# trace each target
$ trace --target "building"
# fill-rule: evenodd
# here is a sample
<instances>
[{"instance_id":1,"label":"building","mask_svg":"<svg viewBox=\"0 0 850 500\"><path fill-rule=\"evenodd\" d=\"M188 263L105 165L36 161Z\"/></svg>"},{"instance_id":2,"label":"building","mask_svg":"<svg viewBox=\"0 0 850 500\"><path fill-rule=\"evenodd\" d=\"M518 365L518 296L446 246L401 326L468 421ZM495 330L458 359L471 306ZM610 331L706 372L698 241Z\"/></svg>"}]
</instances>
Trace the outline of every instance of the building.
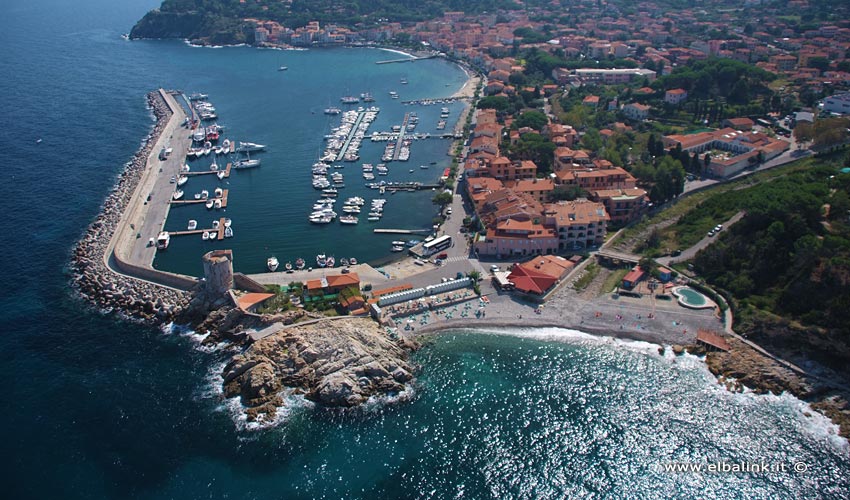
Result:
<instances>
[{"instance_id":1,"label":"building","mask_svg":"<svg viewBox=\"0 0 850 500\"><path fill-rule=\"evenodd\" d=\"M511 283L514 289L520 292L539 296L544 295L553 288L565 277L570 273L576 264L560 256L549 255L535 256L524 263L514 265L506 280Z\"/></svg>"},{"instance_id":2,"label":"building","mask_svg":"<svg viewBox=\"0 0 850 500\"><path fill-rule=\"evenodd\" d=\"M636 266L630 272L626 274L622 280L621 286L623 289L630 290L634 289L640 281L644 278L646 274L641 268Z\"/></svg>"},{"instance_id":3,"label":"building","mask_svg":"<svg viewBox=\"0 0 850 500\"><path fill-rule=\"evenodd\" d=\"M347 273L349 274L328 275L321 278L307 281L304 286L306 295L334 294L338 293L347 288L355 288L359 293L360 283L359 277L357 273Z\"/></svg>"},{"instance_id":4,"label":"building","mask_svg":"<svg viewBox=\"0 0 850 500\"><path fill-rule=\"evenodd\" d=\"M608 85L623 84L628 83L639 78L646 78L650 81L656 80L656 72L648 69L639 68L619 69L578 69L571 71L564 68L555 68L552 73L553 78L561 84L574 82L595 83L600 83Z\"/></svg>"},{"instance_id":5,"label":"building","mask_svg":"<svg viewBox=\"0 0 850 500\"><path fill-rule=\"evenodd\" d=\"M538 218L530 218L519 215L515 215L488 225L486 236L480 237L475 243L475 247L479 254L486 255L492 255L502 258L517 256L539 255L556 253L559 248L559 239L554 230L541 224Z\"/></svg>"},{"instance_id":6,"label":"building","mask_svg":"<svg viewBox=\"0 0 850 500\"><path fill-rule=\"evenodd\" d=\"M669 135L662 138L665 148L672 149L680 147L684 151L691 153L706 153L710 154L711 161L708 168L710 174L720 177L725 177L736 174L748 166L758 162L770 160L790 148L790 143L786 141L772 138L762 133L740 131L730 128L725 128L715 131L684 135Z\"/></svg>"},{"instance_id":7,"label":"building","mask_svg":"<svg viewBox=\"0 0 850 500\"><path fill-rule=\"evenodd\" d=\"M850 93L845 93L841 94L837 94L826 98L823 103L823 110L830 113L846 115L844 114L850 114Z\"/></svg>"},{"instance_id":8,"label":"building","mask_svg":"<svg viewBox=\"0 0 850 500\"><path fill-rule=\"evenodd\" d=\"M575 250L600 246L604 241L607 230L607 223L610 218L603 204L583 199L572 201L564 201L545 205L543 213L544 223L547 227L552 227L557 234L559 250Z\"/></svg>"},{"instance_id":9,"label":"building","mask_svg":"<svg viewBox=\"0 0 850 500\"><path fill-rule=\"evenodd\" d=\"M647 212L648 206L647 192L639 187L624 189L603 189L592 191L590 194L593 200L600 202L604 205L612 223L619 225L625 224L638 219Z\"/></svg>"},{"instance_id":10,"label":"building","mask_svg":"<svg viewBox=\"0 0 850 500\"><path fill-rule=\"evenodd\" d=\"M510 188L519 193L525 193L541 203L549 202L555 187L555 183L551 178L541 179L536 178L530 179L526 179L515 181L509 181L505 183L505 186Z\"/></svg>"},{"instance_id":11,"label":"building","mask_svg":"<svg viewBox=\"0 0 850 500\"><path fill-rule=\"evenodd\" d=\"M679 88L675 89L667 90L665 93L664 101L669 104L673 105L677 105L687 99L688 94L686 90Z\"/></svg>"},{"instance_id":12,"label":"building","mask_svg":"<svg viewBox=\"0 0 850 500\"><path fill-rule=\"evenodd\" d=\"M744 117L742 118L731 118L723 120L721 126L725 128L730 128L741 131L747 131L751 130L755 124L751 119Z\"/></svg>"},{"instance_id":13,"label":"building","mask_svg":"<svg viewBox=\"0 0 850 500\"><path fill-rule=\"evenodd\" d=\"M623 106L622 111L625 116L630 119L637 121L642 121L647 119L649 115L650 106L638 103L631 103Z\"/></svg>"}]
</instances>

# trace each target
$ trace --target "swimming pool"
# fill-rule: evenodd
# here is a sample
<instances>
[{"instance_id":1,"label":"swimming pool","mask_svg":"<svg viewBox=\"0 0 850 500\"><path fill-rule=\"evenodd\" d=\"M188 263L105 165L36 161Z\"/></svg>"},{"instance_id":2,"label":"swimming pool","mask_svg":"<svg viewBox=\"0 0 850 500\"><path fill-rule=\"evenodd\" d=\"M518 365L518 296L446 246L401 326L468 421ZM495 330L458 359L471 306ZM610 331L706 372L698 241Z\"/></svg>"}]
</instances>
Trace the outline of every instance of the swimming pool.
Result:
<instances>
[{"instance_id":1,"label":"swimming pool","mask_svg":"<svg viewBox=\"0 0 850 500\"><path fill-rule=\"evenodd\" d=\"M713 308L714 306L713 302L697 291L689 287L681 286L682 287L677 287L672 290L673 294L677 297L679 304L685 307L694 309Z\"/></svg>"}]
</instances>

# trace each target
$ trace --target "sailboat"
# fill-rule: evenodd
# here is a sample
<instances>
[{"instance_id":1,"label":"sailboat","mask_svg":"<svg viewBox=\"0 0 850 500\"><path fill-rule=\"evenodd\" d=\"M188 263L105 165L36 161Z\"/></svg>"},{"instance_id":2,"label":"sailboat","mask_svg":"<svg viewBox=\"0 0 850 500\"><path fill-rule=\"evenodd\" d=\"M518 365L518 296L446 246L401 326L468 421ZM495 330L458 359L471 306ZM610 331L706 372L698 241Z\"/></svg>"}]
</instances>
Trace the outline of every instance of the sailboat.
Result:
<instances>
[{"instance_id":1,"label":"sailboat","mask_svg":"<svg viewBox=\"0 0 850 500\"><path fill-rule=\"evenodd\" d=\"M250 152L246 151L247 158L238 160L234 163L233 168L240 169L244 169L258 167L260 166L261 160L257 159L250 159Z\"/></svg>"}]
</instances>

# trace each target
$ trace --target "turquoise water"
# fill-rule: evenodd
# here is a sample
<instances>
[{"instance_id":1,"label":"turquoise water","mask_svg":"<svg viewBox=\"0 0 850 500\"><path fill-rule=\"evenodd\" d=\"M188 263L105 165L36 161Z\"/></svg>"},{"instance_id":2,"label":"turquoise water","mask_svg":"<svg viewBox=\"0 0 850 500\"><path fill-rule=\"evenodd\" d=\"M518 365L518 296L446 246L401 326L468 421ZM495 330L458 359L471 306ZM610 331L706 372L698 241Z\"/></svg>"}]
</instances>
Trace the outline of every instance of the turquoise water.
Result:
<instances>
[{"instance_id":1,"label":"turquoise water","mask_svg":"<svg viewBox=\"0 0 850 500\"><path fill-rule=\"evenodd\" d=\"M177 42L125 42L119 37L157 1L8 1L0 22L5 126L0 128L0 154L6 181L1 202L11 226L0 245L8 275L0 296L0 376L4 381L0 422L6 498L557 498L587 496L615 498L846 498L850 468L847 443L834 437L834 428L793 398L727 393L694 358L659 358L654 347L592 340L550 331L513 331L514 336L460 332L442 335L415 356L423 366L411 399L346 413L317 410L297 400L275 428L251 430L242 425L238 410L218 398L218 372L232 352L200 350L191 335L173 334L92 311L72 297L64 270L72 244L94 217L122 164L132 156L151 125L143 94L159 86L207 91L221 112L222 120L242 137L275 144L277 134L264 135L273 121L321 120L325 117L277 110L269 119L255 95L276 92L305 94L303 109L322 108L356 76L331 77L350 57L377 58L378 51L280 53L248 49L196 49ZM293 225L302 219L303 203L290 203L272 179L288 169L283 142L265 156L261 183L252 174L235 176L234 196L244 196L228 210L236 226L237 266L261 268L272 240L261 234L293 231L286 226L259 224L294 212ZM659 460L804 460L811 469L804 475L703 475L659 473ZM296 69L312 56L324 62L328 88L315 97L297 87ZM193 271L198 251L191 245L168 254L175 269ZM278 213L242 214L253 197L266 197L255 206L279 204ZM391 67L408 74L411 88L424 79L416 64ZM309 251L306 236L280 236L279 243ZM237 74L262 63L269 65L268 75L257 73L245 82ZM312 130L303 137L305 158L319 147ZM461 76L448 64L429 71L449 70L448 81ZM340 233L325 232L326 246L336 245ZM280 258L290 258L282 246L273 248ZM284 75L275 70L281 63L291 67ZM375 256L387 248L379 243Z\"/></svg>"},{"instance_id":2,"label":"turquoise water","mask_svg":"<svg viewBox=\"0 0 850 500\"><path fill-rule=\"evenodd\" d=\"M681 287L676 290L676 293L682 296L682 300L689 305L696 307L702 306L706 304L706 298L701 294L692 289L685 287Z\"/></svg>"}]
</instances>

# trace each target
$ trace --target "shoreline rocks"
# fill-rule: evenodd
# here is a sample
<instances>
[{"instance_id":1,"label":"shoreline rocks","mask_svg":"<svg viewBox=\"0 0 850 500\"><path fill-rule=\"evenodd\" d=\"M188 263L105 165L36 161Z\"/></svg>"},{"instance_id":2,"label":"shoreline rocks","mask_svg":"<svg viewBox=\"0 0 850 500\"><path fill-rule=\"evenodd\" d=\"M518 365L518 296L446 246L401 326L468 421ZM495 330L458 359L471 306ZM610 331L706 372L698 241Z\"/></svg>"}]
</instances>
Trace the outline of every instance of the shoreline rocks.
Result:
<instances>
[{"instance_id":1,"label":"shoreline rocks","mask_svg":"<svg viewBox=\"0 0 850 500\"><path fill-rule=\"evenodd\" d=\"M227 398L238 397L248 409L249 418L257 419L263 414L274 415L275 407L282 405L281 393L286 390L304 393L306 398L324 407L347 408L362 404L372 397L399 394L413 378L415 368L408 360L408 351L419 347L410 341L389 339L375 322L364 318L348 318L340 320L327 320L305 325L294 325L255 343L244 353L234 356L222 371L224 394Z\"/></svg>"},{"instance_id":2,"label":"shoreline rocks","mask_svg":"<svg viewBox=\"0 0 850 500\"><path fill-rule=\"evenodd\" d=\"M107 311L118 311L127 317L163 323L170 321L187 306L191 294L114 273L106 264L109 243L144 173L149 155L171 116L172 112L156 90L147 94L147 101L156 121L151 132L117 179L115 184L103 203L99 214L73 248L69 268L72 278L72 285L82 298Z\"/></svg>"}]
</instances>

